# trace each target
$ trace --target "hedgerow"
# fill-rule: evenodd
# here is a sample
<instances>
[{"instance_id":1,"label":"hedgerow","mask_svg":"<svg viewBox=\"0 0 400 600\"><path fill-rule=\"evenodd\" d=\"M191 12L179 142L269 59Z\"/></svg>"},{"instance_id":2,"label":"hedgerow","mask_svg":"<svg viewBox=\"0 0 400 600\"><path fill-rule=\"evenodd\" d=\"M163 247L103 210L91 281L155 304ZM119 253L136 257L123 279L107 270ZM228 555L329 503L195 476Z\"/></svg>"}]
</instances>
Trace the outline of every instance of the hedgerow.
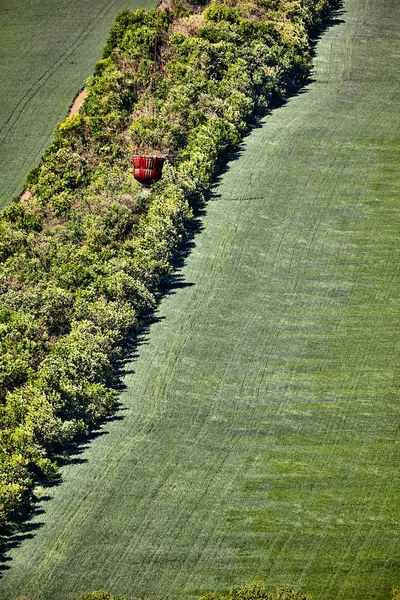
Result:
<instances>
[{"instance_id":1,"label":"hedgerow","mask_svg":"<svg viewBox=\"0 0 400 600\"><path fill-rule=\"evenodd\" d=\"M116 407L115 368L126 336L139 329L144 315L155 306L163 278L171 272L171 263L196 206L204 201L223 156L238 145L255 114L269 107L273 99L290 93L304 81L311 63L310 37L337 0L216 0L192 5L189 0L174 0L156 9L120 12L108 38L103 55L86 85L87 96L80 112L60 123L40 165L31 170L26 181L27 193L13 201L0 217L0 382L0 524L7 525L30 500L34 483L57 474L57 457L69 443L86 433ZM171 160L165 166L163 177L146 197L130 171L130 157L134 147L148 148L163 146ZM157 70L154 74L153 55L156 34L158 38Z\"/></svg>"},{"instance_id":2,"label":"hedgerow","mask_svg":"<svg viewBox=\"0 0 400 600\"><path fill-rule=\"evenodd\" d=\"M289 587L284 587L278 590L276 594L267 592L264 583L254 583L247 586L234 588L227 593L218 593L210 592L201 597L199 600L310 600L308 596ZM114 596L107 592L103 591L93 591L95 592L81 594L77 600L127 600L125 595ZM395 596L392 600L396 600Z\"/></svg>"},{"instance_id":3,"label":"hedgerow","mask_svg":"<svg viewBox=\"0 0 400 600\"><path fill-rule=\"evenodd\" d=\"M250 585L234 588L227 593L220 593L210 592L201 597L199 600L310 600L310 596L305 596L302 592L295 590L288 586L280 588L275 594L267 591L263 583L254 583ZM106 591L100 590L82 594L76 600L127 600L126 595L121 595L115 596ZM392 592L392 600L399 600L400 596L400 590L396 587ZM33 597L31 600L35 600Z\"/></svg>"}]
</instances>

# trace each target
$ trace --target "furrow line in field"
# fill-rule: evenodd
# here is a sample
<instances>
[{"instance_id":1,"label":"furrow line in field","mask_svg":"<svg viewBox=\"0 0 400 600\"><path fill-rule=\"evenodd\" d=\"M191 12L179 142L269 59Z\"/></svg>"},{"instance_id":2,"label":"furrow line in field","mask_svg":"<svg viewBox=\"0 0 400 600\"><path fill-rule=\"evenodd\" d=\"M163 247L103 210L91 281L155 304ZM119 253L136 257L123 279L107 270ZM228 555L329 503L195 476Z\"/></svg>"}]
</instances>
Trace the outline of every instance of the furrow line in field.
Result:
<instances>
[{"instance_id":1,"label":"furrow line in field","mask_svg":"<svg viewBox=\"0 0 400 600\"><path fill-rule=\"evenodd\" d=\"M96 28L98 21L102 19L112 8L116 4L117 0L111 0L111 4L106 5L94 18L90 23L79 35L76 40L66 51L62 53L58 60L41 75L34 84L27 91L16 104L13 111L0 129L0 142L5 143L9 134L16 125L29 101L40 91L43 86L58 70L62 68L65 63L71 56Z\"/></svg>"}]
</instances>

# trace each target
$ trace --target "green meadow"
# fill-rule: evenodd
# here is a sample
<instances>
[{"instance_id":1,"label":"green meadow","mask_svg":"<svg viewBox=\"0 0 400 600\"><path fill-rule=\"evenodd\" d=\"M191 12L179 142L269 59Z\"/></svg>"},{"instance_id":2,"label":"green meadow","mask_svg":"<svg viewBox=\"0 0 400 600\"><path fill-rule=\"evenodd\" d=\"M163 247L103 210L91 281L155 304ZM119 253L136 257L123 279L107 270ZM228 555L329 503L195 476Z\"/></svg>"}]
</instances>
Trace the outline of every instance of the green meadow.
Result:
<instances>
[{"instance_id":1,"label":"green meadow","mask_svg":"<svg viewBox=\"0 0 400 600\"><path fill-rule=\"evenodd\" d=\"M4 207L13 196L21 193L26 175L32 166L37 165L45 148L49 144L56 124L64 120L74 97L83 86L87 77L92 74L95 63L100 58L106 36L118 12L124 9L148 8L154 4L148 0L71 0L2 0L0 4L0 72L1 76L0 97L0 207Z\"/></svg>"},{"instance_id":2,"label":"green meadow","mask_svg":"<svg viewBox=\"0 0 400 600\"><path fill-rule=\"evenodd\" d=\"M0 598L10 600L22 595L47 600L64 600L97 588L130 596L194 598L209 590L220 590L262 579L271 591L285 583L304 590L315 600L389 600L392 587L400 584L398 467L400 460L399 444L400 224L399 198L400 118L399 108L400 6L397 0L347 0L317 44L311 83L302 92L264 118L246 139L238 156L217 183L183 267L175 274L175 284L159 305L155 321L142 336L135 356L127 355L120 410L63 470L63 484L36 493L43 496L35 517L17 537L0 581Z\"/></svg>"}]
</instances>

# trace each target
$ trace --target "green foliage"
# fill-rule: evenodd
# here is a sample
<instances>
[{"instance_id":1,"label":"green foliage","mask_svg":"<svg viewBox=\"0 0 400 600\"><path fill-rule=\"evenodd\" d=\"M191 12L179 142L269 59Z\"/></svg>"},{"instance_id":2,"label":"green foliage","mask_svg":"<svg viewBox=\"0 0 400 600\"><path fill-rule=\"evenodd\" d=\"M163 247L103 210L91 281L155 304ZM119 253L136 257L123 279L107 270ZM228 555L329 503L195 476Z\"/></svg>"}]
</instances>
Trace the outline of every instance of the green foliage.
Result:
<instances>
[{"instance_id":1,"label":"green foliage","mask_svg":"<svg viewBox=\"0 0 400 600\"><path fill-rule=\"evenodd\" d=\"M218 593L210 592L200 597L200 600L311 600L300 591L295 590L290 587L284 587L277 590L276 594L268 592L262 582L258 582L245 586L234 588L228 593ZM103 591L93 591L93 592L81 594L76 600L127 600L125 595L112 596L110 593ZM393 589L392 600L399 600L400 596L400 588Z\"/></svg>"},{"instance_id":2,"label":"green foliage","mask_svg":"<svg viewBox=\"0 0 400 600\"><path fill-rule=\"evenodd\" d=\"M95 592L81 594L78 598L77 600L126 600L126 597L123 595L113 596L107 592L101 591L93 591Z\"/></svg>"},{"instance_id":3,"label":"green foliage","mask_svg":"<svg viewBox=\"0 0 400 600\"><path fill-rule=\"evenodd\" d=\"M227 594L209 592L198 600L309 600L308 597L299 592L287 587L279 589L275 595L266 591L264 583L255 583L247 586L239 587L233 589ZM113 596L109 593L104 591L92 591L94 592L81 594L76 600L126 600L126 596ZM395 596L393 600L398 600Z\"/></svg>"},{"instance_id":4,"label":"green foliage","mask_svg":"<svg viewBox=\"0 0 400 600\"><path fill-rule=\"evenodd\" d=\"M293 2L279 0L247 2L240 0L224 3L214 0L204 11L201 4L176 2L166 9L119 13L108 39L102 58L86 85L87 96L79 114L69 117L57 127L53 142L45 152L40 166L31 170L25 183L31 194L14 202L0 217L0 388L1 417L0 520L6 520L28 499L33 483L42 477L52 477L57 469L50 456L59 448L88 430L113 409L116 401L113 366L120 357L120 345L129 333L140 327L140 316L153 307L161 281L171 270L172 259L192 214L192 206L205 199L223 153L237 147L256 110L267 107L273 93L282 94L300 84L310 65L309 32L333 2L329 0ZM133 146L150 149L162 146L176 159L174 165L166 162L163 179L155 186L147 199L143 199L130 170L130 156ZM156 33L163 61L154 85L150 86ZM265 593L253 587L250 592L233 591L229 597L235 600L250 594ZM292 598L290 590L278 600Z\"/></svg>"},{"instance_id":5,"label":"green foliage","mask_svg":"<svg viewBox=\"0 0 400 600\"><path fill-rule=\"evenodd\" d=\"M203 12L206 19L214 22L227 21L231 23L235 23L238 19L238 14L234 9L217 4L212 4Z\"/></svg>"},{"instance_id":6,"label":"green foliage","mask_svg":"<svg viewBox=\"0 0 400 600\"><path fill-rule=\"evenodd\" d=\"M284 587L279 589L275 594L267 592L263 583L256 583L232 589L228 594L208 593L200 598L200 600L310 600L310 598L299 591L294 590L290 587ZM396 588L393 591L393 600L399 600L400 596L400 589Z\"/></svg>"},{"instance_id":7,"label":"green foliage","mask_svg":"<svg viewBox=\"0 0 400 600\"><path fill-rule=\"evenodd\" d=\"M2 217L10 222L18 229L25 231L41 231L42 227L42 219L40 215L36 213L28 211L20 202L15 202L3 211Z\"/></svg>"},{"instance_id":8,"label":"green foliage","mask_svg":"<svg viewBox=\"0 0 400 600\"><path fill-rule=\"evenodd\" d=\"M297 591L296 591L289 587L285 587L278 590L276 594L269 593L262 582L258 582L246 586L234 588L227 594L209 593L201 597L200 600L309 600L308 597Z\"/></svg>"},{"instance_id":9,"label":"green foliage","mask_svg":"<svg viewBox=\"0 0 400 600\"><path fill-rule=\"evenodd\" d=\"M34 166L28 174L26 179L25 182L25 187L29 189L30 186L33 185L38 182L38 181L40 174L40 167L38 166Z\"/></svg>"}]
</instances>

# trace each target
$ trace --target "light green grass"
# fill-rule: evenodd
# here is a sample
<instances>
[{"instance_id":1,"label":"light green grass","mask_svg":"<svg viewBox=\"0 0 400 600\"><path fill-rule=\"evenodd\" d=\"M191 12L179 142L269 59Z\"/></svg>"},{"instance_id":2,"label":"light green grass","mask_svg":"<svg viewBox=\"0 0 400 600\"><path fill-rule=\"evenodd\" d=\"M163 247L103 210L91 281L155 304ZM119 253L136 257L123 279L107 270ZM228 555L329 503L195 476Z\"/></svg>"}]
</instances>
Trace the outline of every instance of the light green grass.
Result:
<instances>
[{"instance_id":1,"label":"light green grass","mask_svg":"<svg viewBox=\"0 0 400 600\"><path fill-rule=\"evenodd\" d=\"M34 521L43 525L15 551L0 586L0 598L34 594L45 600L60 600L97 587L133 595L193 597L206 590L224 588L262 578L271 589L285 583L301 587L319 600L388 600L392 586L400 583L398 471L399 459L399 370L400 224L398 170L400 150L398 101L400 40L400 6L397 0L346 0L343 22L328 31L318 45L314 84L271 115L247 140L243 153L220 182L181 276L188 285L162 300L157 321L139 347L139 358L128 366L121 421L110 422L80 457L88 462L64 468L64 484L49 491L53 497Z\"/></svg>"},{"instance_id":2,"label":"light green grass","mask_svg":"<svg viewBox=\"0 0 400 600\"><path fill-rule=\"evenodd\" d=\"M118 12L126 8L132 9L149 7L155 4L152 0L1 0L0 6L0 207L6 206L12 196L21 193L25 178L30 168L38 163L43 151L50 141L55 125L64 119L75 95L84 85L86 79L92 72L96 61L100 58L107 34Z\"/></svg>"}]
</instances>

